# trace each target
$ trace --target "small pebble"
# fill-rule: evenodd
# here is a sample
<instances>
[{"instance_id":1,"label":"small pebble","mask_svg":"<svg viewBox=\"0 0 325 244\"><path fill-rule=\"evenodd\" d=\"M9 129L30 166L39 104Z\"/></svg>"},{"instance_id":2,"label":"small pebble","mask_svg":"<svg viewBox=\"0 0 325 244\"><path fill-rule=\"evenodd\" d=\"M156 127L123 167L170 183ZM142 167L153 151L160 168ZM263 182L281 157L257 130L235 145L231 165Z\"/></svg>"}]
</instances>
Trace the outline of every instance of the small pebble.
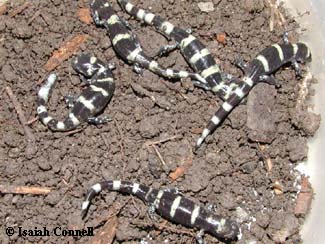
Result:
<instances>
[{"instance_id":1,"label":"small pebble","mask_svg":"<svg viewBox=\"0 0 325 244\"><path fill-rule=\"evenodd\" d=\"M199 9L203 12L207 12L206 13L214 11L214 4L211 2L199 2L198 5Z\"/></svg>"}]
</instances>

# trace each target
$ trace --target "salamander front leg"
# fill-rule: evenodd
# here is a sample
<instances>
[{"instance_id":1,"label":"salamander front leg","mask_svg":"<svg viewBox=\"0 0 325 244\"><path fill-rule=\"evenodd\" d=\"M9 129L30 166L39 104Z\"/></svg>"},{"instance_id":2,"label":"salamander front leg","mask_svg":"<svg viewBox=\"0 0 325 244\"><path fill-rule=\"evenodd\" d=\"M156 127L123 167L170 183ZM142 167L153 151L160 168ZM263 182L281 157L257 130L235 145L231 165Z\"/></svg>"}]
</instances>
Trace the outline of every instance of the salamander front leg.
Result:
<instances>
[{"instance_id":1,"label":"salamander front leg","mask_svg":"<svg viewBox=\"0 0 325 244\"><path fill-rule=\"evenodd\" d=\"M76 97L73 95L71 94L67 94L69 95L64 96L64 100L67 105L68 108L72 108L73 107L76 100Z\"/></svg>"},{"instance_id":2,"label":"salamander front leg","mask_svg":"<svg viewBox=\"0 0 325 244\"><path fill-rule=\"evenodd\" d=\"M119 18L123 24L124 25L131 31L133 31L135 28L134 29L132 25L131 27L131 25L128 21L121 17L119 17Z\"/></svg>"},{"instance_id":3,"label":"salamander front leg","mask_svg":"<svg viewBox=\"0 0 325 244\"><path fill-rule=\"evenodd\" d=\"M239 86L242 85L243 81L241 79L230 74L227 74L221 73L221 77L222 79L225 83L226 84L233 89L235 89Z\"/></svg>"},{"instance_id":4,"label":"salamander front leg","mask_svg":"<svg viewBox=\"0 0 325 244\"><path fill-rule=\"evenodd\" d=\"M149 203L148 205L148 209L147 211L150 218L151 219L155 221L156 221L158 220L156 214L155 215L156 208L154 204L155 203Z\"/></svg>"},{"instance_id":5,"label":"salamander front leg","mask_svg":"<svg viewBox=\"0 0 325 244\"><path fill-rule=\"evenodd\" d=\"M108 67L110 70L114 70L116 68L116 64L114 62L110 62L109 64L108 62Z\"/></svg>"},{"instance_id":6,"label":"salamander front leg","mask_svg":"<svg viewBox=\"0 0 325 244\"><path fill-rule=\"evenodd\" d=\"M300 67L300 66L296 60L294 60L293 62L292 60L292 65L295 71L296 76L300 78L302 77L302 71Z\"/></svg>"},{"instance_id":7,"label":"salamander front leg","mask_svg":"<svg viewBox=\"0 0 325 244\"><path fill-rule=\"evenodd\" d=\"M289 34L286 30L283 34L283 38L282 36L283 41L285 44L289 44L289 40L288 36Z\"/></svg>"},{"instance_id":8,"label":"salamander front leg","mask_svg":"<svg viewBox=\"0 0 325 244\"><path fill-rule=\"evenodd\" d=\"M213 212L217 212L217 208L216 204L210 203L209 202L206 206L209 211Z\"/></svg>"},{"instance_id":9,"label":"salamander front leg","mask_svg":"<svg viewBox=\"0 0 325 244\"><path fill-rule=\"evenodd\" d=\"M97 117L89 117L87 120L87 121L89 124L98 125L108 123L106 122L112 121L112 119L106 116L99 116Z\"/></svg>"},{"instance_id":10,"label":"salamander front leg","mask_svg":"<svg viewBox=\"0 0 325 244\"><path fill-rule=\"evenodd\" d=\"M158 57L157 56L159 57L164 56L177 49L179 45L176 42L175 44L171 44L160 47L157 53L157 54L154 55L154 57Z\"/></svg>"},{"instance_id":11,"label":"salamander front leg","mask_svg":"<svg viewBox=\"0 0 325 244\"><path fill-rule=\"evenodd\" d=\"M234 76L230 74L226 74L222 73L221 76L222 80L224 83L225 90L224 91L224 96L219 97L224 100L226 100L238 87L242 85L243 81L237 77L234 77Z\"/></svg>"},{"instance_id":12,"label":"salamander front leg","mask_svg":"<svg viewBox=\"0 0 325 244\"><path fill-rule=\"evenodd\" d=\"M235 65L241 69L244 73L245 74L249 73L247 62L246 64L243 59L240 57L239 57L235 59Z\"/></svg>"},{"instance_id":13,"label":"salamander front leg","mask_svg":"<svg viewBox=\"0 0 325 244\"><path fill-rule=\"evenodd\" d=\"M198 244L205 244L205 242L203 238L204 234L204 232L205 231L201 230L197 233L196 238L196 240Z\"/></svg>"},{"instance_id":14,"label":"salamander front leg","mask_svg":"<svg viewBox=\"0 0 325 244\"><path fill-rule=\"evenodd\" d=\"M212 90L211 89L211 87L207 84L202 83L201 81L193 80L192 82L194 86L201 88L206 91Z\"/></svg>"},{"instance_id":15,"label":"salamander front leg","mask_svg":"<svg viewBox=\"0 0 325 244\"><path fill-rule=\"evenodd\" d=\"M143 75L143 68L137 63L136 62L133 66L134 73L135 71L136 73L141 75L142 73Z\"/></svg>"},{"instance_id":16,"label":"salamander front leg","mask_svg":"<svg viewBox=\"0 0 325 244\"><path fill-rule=\"evenodd\" d=\"M261 75L259 78L259 80L268 84L273 85L276 87L279 87L280 85L280 84L273 76L265 75Z\"/></svg>"}]
</instances>

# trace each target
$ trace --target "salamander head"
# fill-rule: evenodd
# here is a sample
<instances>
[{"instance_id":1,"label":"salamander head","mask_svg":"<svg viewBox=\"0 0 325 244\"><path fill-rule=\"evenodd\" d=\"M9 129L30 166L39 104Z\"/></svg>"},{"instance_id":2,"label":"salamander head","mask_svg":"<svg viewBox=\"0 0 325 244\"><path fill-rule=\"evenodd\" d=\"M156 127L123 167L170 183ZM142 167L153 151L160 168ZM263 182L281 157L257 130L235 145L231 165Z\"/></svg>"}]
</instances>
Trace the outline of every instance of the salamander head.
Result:
<instances>
[{"instance_id":1,"label":"salamander head","mask_svg":"<svg viewBox=\"0 0 325 244\"><path fill-rule=\"evenodd\" d=\"M297 61L305 63L303 62L309 62L313 59L312 58L311 52L308 46L304 43L297 43L298 49L298 53L297 51L296 57Z\"/></svg>"},{"instance_id":2,"label":"salamander head","mask_svg":"<svg viewBox=\"0 0 325 244\"><path fill-rule=\"evenodd\" d=\"M79 54L79 55L72 59L71 64L74 70L81 74L87 78L89 78L93 76L97 71L98 67L93 64L98 60L95 57L84 53Z\"/></svg>"},{"instance_id":3,"label":"salamander head","mask_svg":"<svg viewBox=\"0 0 325 244\"><path fill-rule=\"evenodd\" d=\"M226 241L235 241L240 239L241 237L241 231L238 225L235 221L227 219L223 219L219 222L221 223L215 227L217 228L214 230L215 234L215 236Z\"/></svg>"}]
</instances>

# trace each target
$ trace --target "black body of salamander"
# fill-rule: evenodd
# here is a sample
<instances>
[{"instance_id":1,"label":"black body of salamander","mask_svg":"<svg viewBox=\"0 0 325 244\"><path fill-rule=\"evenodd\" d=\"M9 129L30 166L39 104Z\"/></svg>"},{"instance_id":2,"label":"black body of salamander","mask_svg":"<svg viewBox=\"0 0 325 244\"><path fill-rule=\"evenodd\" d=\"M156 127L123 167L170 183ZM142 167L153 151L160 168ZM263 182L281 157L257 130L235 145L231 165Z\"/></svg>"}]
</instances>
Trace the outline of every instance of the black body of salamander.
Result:
<instances>
[{"instance_id":1,"label":"black body of salamander","mask_svg":"<svg viewBox=\"0 0 325 244\"><path fill-rule=\"evenodd\" d=\"M224 100L228 98L232 92L237 86L235 83L230 83L223 80L220 70L214 59L208 49L194 36L188 33L187 31L175 26L159 16L139 8L130 3L128 0L118 0L119 3L125 11L135 18L155 27L156 30L177 42L175 47L178 47L183 56L195 72L199 73L200 75L205 81L200 81L194 84L208 90L210 90Z\"/></svg>"},{"instance_id":2,"label":"black body of salamander","mask_svg":"<svg viewBox=\"0 0 325 244\"><path fill-rule=\"evenodd\" d=\"M235 221L218 216L211 211L196 204L190 200L180 195L169 190L159 190L136 183L125 181L119 181L106 181L93 185L89 191L82 205L82 216L85 217L91 201L100 191L104 190L115 191L135 195L150 206L154 208L155 211L163 217L175 223L181 224L188 227L196 228L200 230L200 236L197 237L201 240L201 236L204 232L216 237L224 241L237 240L240 236L240 229Z\"/></svg>"},{"instance_id":3,"label":"black body of salamander","mask_svg":"<svg viewBox=\"0 0 325 244\"><path fill-rule=\"evenodd\" d=\"M53 131L67 131L75 129L77 126L86 121L91 123L98 124L104 123L108 120L105 118L93 117L104 109L110 100L115 90L115 85L112 73L108 65L95 57L85 54L81 54L72 60L72 66L75 71L87 79L88 86L81 93L72 106L71 110L66 118L62 121L53 118L49 114L46 106L56 81L57 77L55 74L51 74L48 78L46 83L39 89L37 102L38 104L37 110L38 116L44 125Z\"/></svg>"},{"instance_id":4,"label":"black body of salamander","mask_svg":"<svg viewBox=\"0 0 325 244\"><path fill-rule=\"evenodd\" d=\"M143 68L147 69L160 76L165 77L169 79L177 79L189 77L193 80L198 80L205 81L200 75L192 73L185 71L180 71L163 67L154 60L145 54L138 39L135 34L131 32L127 26L125 21L118 16L116 14L113 8L110 3L106 0L92 0L90 4L91 13L94 20L96 24L100 26L104 26L107 30L108 35L111 40L112 45L117 54L125 61L131 64L134 64Z\"/></svg>"},{"instance_id":5,"label":"black body of salamander","mask_svg":"<svg viewBox=\"0 0 325 244\"><path fill-rule=\"evenodd\" d=\"M228 115L242 100L250 91L254 86L260 82L267 82L271 84L276 84L275 80L269 75L277 70L286 63L292 63L296 71L297 75L300 75L300 70L297 62L302 62L302 63L311 61L311 53L306 44L302 43L290 44L285 38L285 43L281 44L275 44L264 49L249 63L244 65L240 65L245 74L242 85L234 90L233 94L225 101L210 120L207 126L203 131L201 136L197 141L195 149L199 148L207 136L213 132Z\"/></svg>"}]
</instances>

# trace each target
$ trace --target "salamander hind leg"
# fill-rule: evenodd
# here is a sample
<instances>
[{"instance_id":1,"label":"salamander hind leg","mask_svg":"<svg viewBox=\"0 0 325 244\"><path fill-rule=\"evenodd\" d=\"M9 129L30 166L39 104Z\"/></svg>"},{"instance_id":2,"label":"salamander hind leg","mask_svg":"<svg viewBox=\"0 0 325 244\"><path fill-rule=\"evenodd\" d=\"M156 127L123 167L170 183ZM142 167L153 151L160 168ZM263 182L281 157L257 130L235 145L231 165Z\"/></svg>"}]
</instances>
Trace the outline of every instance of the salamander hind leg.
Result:
<instances>
[{"instance_id":1,"label":"salamander hind leg","mask_svg":"<svg viewBox=\"0 0 325 244\"><path fill-rule=\"evenodd\" d=\"M260 77L259 75L259 80L266 83L270 85L273 85L277 87L280 87L280 82L277 81L273 76L267 75L261 75Z\"/></svg>"},{"instance_id":2,"label":"salamander hind leg","mask_svg":"<svg viewBox=\"0 0 325 244\"><path fill-rule=\"evenodd\" d=\"M138 74L142 75L144 71L142 67L137 63L136 62L133 66L134 73L135 72Z\"/></svg>"},{"instance_id":3,"label":"salamander hind leg","mask_svg":"<svg viewBox=\"0 0 325 244\"><path fill-rule=\"evenodd\" d=\"M178 43L174 43L174 44L165 45L160 47L157 53L157 54L154 55L154 57L160 57L168 55L169 53L174 51L175 50L179 47L179 44Z\"/></svg>"},{"instance_id":4,"label":"salamander hind leg","mask_svg":"<svg viewBox=\"0 0 325 244\"><path fill-rule=\"evenodd\" d=\"M192 80L193 85L202 89L206 91L212 90L211 89L211 87L206 83L201 82L201 81L196 80Z\"/></svg>"},{"instance_id":5,"label":"salamander hind leg","mask_svg":"<svg viewBox=\"0 0 325 244\"><path fill-rule=\"evenodd\" d=\"M236 66L240 68L245 74L249 73L248 66L249 65L245 62L244 61L242 57L237 57L234 62Z\"/></svg>"},{"instance_id":6,"label":"salamander hind leg","mask_svg":"<svg viewBox=\"0 0 325 244\"><path fill-rule=\"evenodd\" d=\"M303 77L302 76L302 70L300 66L296 60L294 60L293 62L292 60L292 65L295 71L296 76L299 78Z\"/></svg>"},{"instance_id":7,"label":"salamander hind leg","mask_svg":"<svg viewBox=\"0 0 325 244\"><path fill-rule=\"evenodd\" d=\"M149 203L148 206L147 212L149 217L151 217L149 218L156 221L158 219L156 213L155 215L156 209L156 208L153 203Z\"/></svg>"}]
</instances>

